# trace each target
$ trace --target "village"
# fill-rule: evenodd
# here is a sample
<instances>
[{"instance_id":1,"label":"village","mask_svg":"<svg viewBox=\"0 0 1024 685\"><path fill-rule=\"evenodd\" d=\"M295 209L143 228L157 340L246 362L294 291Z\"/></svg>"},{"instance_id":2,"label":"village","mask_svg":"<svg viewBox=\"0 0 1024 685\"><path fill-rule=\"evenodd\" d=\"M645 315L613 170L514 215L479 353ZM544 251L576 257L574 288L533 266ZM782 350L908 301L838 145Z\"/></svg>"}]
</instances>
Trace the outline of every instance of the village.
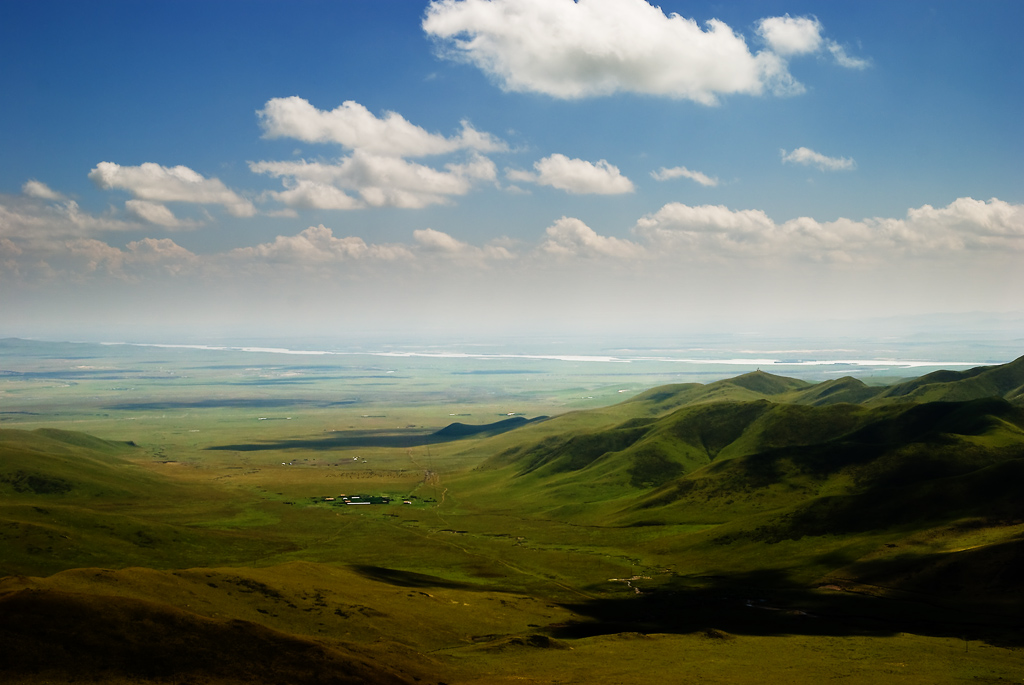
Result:
<instances>
[{"instance_id":1,"label":"village","mask_svg":"<svg viewBox=\"0 0 1024 685\"><path fill-rule=\"evenodd\" d=\"M368 505L383 505L390 504L394 498L387 495L369 495L365 494L353 495L340 494L336 496L312 497L309 499L313 502L321 502L336 506L343 505L347 506ZM402 500L402 504L412 505L414 500L419 499L412 495L409 499Z\"/></svg>"}]
</instances>

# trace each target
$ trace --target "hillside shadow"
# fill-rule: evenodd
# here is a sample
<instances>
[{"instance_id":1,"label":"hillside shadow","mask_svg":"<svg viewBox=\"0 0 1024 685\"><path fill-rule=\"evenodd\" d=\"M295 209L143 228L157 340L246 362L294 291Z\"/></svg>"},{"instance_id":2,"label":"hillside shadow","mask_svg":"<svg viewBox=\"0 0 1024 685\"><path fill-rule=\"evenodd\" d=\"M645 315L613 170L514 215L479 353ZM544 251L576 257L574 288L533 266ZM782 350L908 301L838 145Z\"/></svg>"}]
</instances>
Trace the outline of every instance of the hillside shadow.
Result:
<instances>
[{"instance_id":1,"label":"hillside shadow","mask_svg":"<svg viewBox=\"0 0 1024 685\"><path fill-rule=\"evenodd\" d=\"M439 436L433 433L409 430L405 431L347 431L324 438L310 439L301 438L262 442L244 443L211 446L204 449L216 451L257 451L295 449L315 451L327 451L343 448L374 447L393 448L408 448L453 441L461 438L454 436Z\"/></svg>"},{"instance_id":2,"label":"hillside shadow","mask_svg":"<svg viewBox=\"0 0 1024 685\"><path fill-rule=\"evenodd\" d=\"M354 565L349 568L369 579L391 585L410 588L434 588L479 590L483 588L467 583L448 580L440 577L414 572L369 565Z\"/></svg>"},{"instance_id":3,"label":"hillside shadow","mask_svg":"<svg viewBox=\"0 0 1024 685\"><path fill-rule=\"evenodd\" d=\"M1009 602L1005 607L942 606L924 595L918 600L892 599L830 589L797 588L788 583L784 573L776 571L756 571L751 573L722 577L678 580L638 595L564 604L564 608L586 617L585 621L548 627L554 638L569 639L628 632L685 634L705 632L712 637L721 634L763 636L796 635L841 637L852 636L890 636L903 633L984 641L994 645L1018 647L1024 644L1024 623ZM995 614L983 611L994 608L1006 610Z\"/></svg>"},{"instance_id":4,"label":"hillside shadow","mask_svg":"<svg viewBox=\"0 0 1024 685\"><path fill-rule=\"evenodd\" d=\"M489 437L501 434L531 423L548 419L544 416L531 419L517 417L488 424L474 425L455 423L433 432L419 430L343 431L332 434L328 437L288 439L284 440L211 446L206 450L253 451L296 449L323 451L345 448L374 447L395 448L408 448L450 442L470 437Z\"/></svg>"}]
</instances>

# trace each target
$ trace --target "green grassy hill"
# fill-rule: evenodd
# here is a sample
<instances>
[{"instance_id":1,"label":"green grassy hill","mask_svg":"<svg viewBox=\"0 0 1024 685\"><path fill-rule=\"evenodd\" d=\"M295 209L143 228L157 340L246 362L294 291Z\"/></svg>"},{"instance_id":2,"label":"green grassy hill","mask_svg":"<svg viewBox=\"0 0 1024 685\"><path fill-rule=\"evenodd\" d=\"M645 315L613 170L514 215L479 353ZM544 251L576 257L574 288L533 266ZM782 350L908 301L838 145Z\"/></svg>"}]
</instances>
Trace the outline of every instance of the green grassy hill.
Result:
<instances>
[{"instance_id":1,"label":"green grassy hill","mask_svg":"<svg viewBox=\"0 0 1024 685\"><path fill-rule=\"evenodd\" d=\"M0 430L0 492L16 494L96 496L138 495L152 483L143 472L123 457L132 451L133 446L104 440L86 434L54 429L38 429L34 431Z\"/></svg>"},{"instance_id":2,"label":"green grassy hill","mask_svg":"<svg viewBox=\"0 0 1024 685\"><path fill-rule=\"evenodd\" d=\"M978 468L1015 456L1024 436L1022 410L1003 400L993 399L962 403L904 404L871 408L849 404L814 406L775 404L767 401L706 403L684 407L658 419L634 419L607 430L550 436L505 450L484 462L478 469L498 472L518 489L517 481L529 482L528 489L540 492L550 488L551 499L569 497L569 491L588 488L590 501L599 502L597 486L604 488L608 499L617 499L631 491L639 499L651 488L674 492L688 490L716 475L742 469L764 487L786 480L793 486L811 477L821 482L819 487L834 487L832 480L861 484L883 480L930 478ZM741 486L730 482L720 487L726 492ZM781 464L793 464L793 469L783 470Z\"/></svg>"},{"instance_id":3,"label":"green grassy hill","mask_svg":"<svg viewBox=\"0 0 1024 685\"><path fill-rule=\"evenodd\" d=\"M997 396L1019 404L1024 397L1024 356L1004 365L978 367L963 371L938 371L890 386L868 386L858 379L846 377L814 384L757 371L705 385L696 383L661 386L647 391L619 405L623 408L631 404L630 413L639 416L660 415L682 406L707 402L767 400L795 404L824 405L840 403L867 404L874 405L903 402L963 401Z\"/></svg>"},{"instance_id":4,"label":"green grassy hill","mask_svg":"<svg viewBox=\"0 0 1024 685\"><path fill-rule=\"evenodd\" d=\"M891 400L924 402L933 401L963 401L996 396L1019 401L1024 391L1024 356L1004 365L976 367L962 372L950 371L937 371L918 378L894 385L877 396L878 401Z\"/></svg>"},{"instance_id":5,"label":"green grassy hill","mask_svg":"<svg viewBox=\"0 0 1024 685\"><path fill-rule=\"evenodd\" d=\"M140 565L168 568L193 564L195 559L228 564L295 548L288 535L268 535L245 521L279 521L279 513L272 505L239 498L237 494L206 483L189 482L154 472L150 456L131 444L111 442L82 433L42 428L34 431L0 430L0 573L51 573L74 567ZM188 468L174 462L162 462L168 470Z\"/></svg>"},{"instance_id":6,"label":"green grassy hill","mask_svg":"<svg viewBox=\"0 0 1024 685\"><path fill-rule=\"evenodd\" d=\"M941 579L969 577L973 564L992 608L1024 607L1024 586L996 570L991 558L1018 565L1024 524L1024 506L1016 491L1024 471L1024 408L1003 399L997 391L1013 384L1019 360L1010 365L940 377L916 386L944 396L970 394L988 386L995 396L965 401L916 402L905 398L877 403L878 391L847 379L806 387L752 373L740 379L760 382L675 386L654 389L618 406L623 415L635 415L613 427L590 431L572 430L500 450L464 481L470 492L502 493L506 507L584 525L631 526L664 531L646 550L698 560L692 572L740 573L776 568L780 584L813 584L841 571L849 583L888 578L890 588L925 593L941 592L946 600L965 603L982 598L974 586ZM777 401L714 401L713 397L743 395L750 385L772 392ZM841 394L864 396L865 404L826 401L828 397Z\"/></svg>"},{"instance_id":7,"label":"green grassy hill","mask_svg":"<svg viewBox=\"0 0 1024 685\"><path fill-rule=\"evenodd\" d=\"M757 372L714 383L662 386L615 405L517 425L505 433L454 424L457 439L423 445L310 447L307 436L289 437L265 456L231 448L178 462L159 445L142 448L63 430L0 431L0 594L0 680L28 685L84 679L115 683L453 683L643 682L681 671L708 682L819 681L841 676L852 682L1009 682L1024 669L1024 582L1024 497L1024 410L1018 361L1002 366L933 374L888 388L869 387L851 377L815 384ZM353 507L338 503L335 493L374 492L393 487L394 503Z\"/></svg>"},{"instance_id":8,"label":"green grassy hill","mask_svg":"<svg viewBox=\"0 0 1024 685\"><path fill-rule=\"evenodd\" d=\"M857 379L848 376L833 380L815 384L810 387L792 394L787 400L797 404L807 404L818 406L840 403L848 403L859 404L864 403L882 393L886 388L868 386Z\"/></svg>"}]
</instances>

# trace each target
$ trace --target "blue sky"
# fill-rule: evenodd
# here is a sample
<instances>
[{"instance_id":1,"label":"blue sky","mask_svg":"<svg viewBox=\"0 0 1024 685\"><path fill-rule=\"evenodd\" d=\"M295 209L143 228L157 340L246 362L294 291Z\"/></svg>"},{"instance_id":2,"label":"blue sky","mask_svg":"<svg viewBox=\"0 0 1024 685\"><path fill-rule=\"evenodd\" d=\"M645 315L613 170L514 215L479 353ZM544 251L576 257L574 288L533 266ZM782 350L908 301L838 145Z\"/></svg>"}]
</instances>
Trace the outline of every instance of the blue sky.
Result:
<instances>
[{"instance_id":1,"label":"blue sky","mask_svg":"<svg viewBox=\"0 0 1024 685\"><path fill-rule=\"evenodd\" d=\"M1018 35L1024 14L1021 2L663 2L657 8L639 0L298 1L40 2L0 3L0 290L0 335L101 338L275 334L278 329L331 336L381 330L395 335L536 333L669 334L839 319L987 311L1021 316L1024 254L1024 49Z\"/></svg>"}]
</instances>

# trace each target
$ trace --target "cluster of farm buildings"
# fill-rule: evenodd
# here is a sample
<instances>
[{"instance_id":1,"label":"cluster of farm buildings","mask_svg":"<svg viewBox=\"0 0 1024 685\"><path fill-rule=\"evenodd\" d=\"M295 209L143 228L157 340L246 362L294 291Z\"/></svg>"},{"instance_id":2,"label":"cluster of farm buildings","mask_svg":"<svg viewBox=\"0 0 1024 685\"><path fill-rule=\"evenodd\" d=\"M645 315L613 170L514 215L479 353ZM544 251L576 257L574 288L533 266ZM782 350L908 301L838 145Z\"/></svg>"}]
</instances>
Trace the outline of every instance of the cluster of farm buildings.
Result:
<instances>
[{"instance_id":1,"label":"cluster of farm buildings","mask_svg":"<svg viewBox=\"0 0 1024 685\"><path fill-rule=\"evenodd\" d=\"M349 496L344 494L336 497L324 497L322 501L336 504L355 505L388 504L391 502L391 498L386 496L358 495ZM412 504L411 500L403 500L403 504Z\"/></svg>"}]
</instances>

